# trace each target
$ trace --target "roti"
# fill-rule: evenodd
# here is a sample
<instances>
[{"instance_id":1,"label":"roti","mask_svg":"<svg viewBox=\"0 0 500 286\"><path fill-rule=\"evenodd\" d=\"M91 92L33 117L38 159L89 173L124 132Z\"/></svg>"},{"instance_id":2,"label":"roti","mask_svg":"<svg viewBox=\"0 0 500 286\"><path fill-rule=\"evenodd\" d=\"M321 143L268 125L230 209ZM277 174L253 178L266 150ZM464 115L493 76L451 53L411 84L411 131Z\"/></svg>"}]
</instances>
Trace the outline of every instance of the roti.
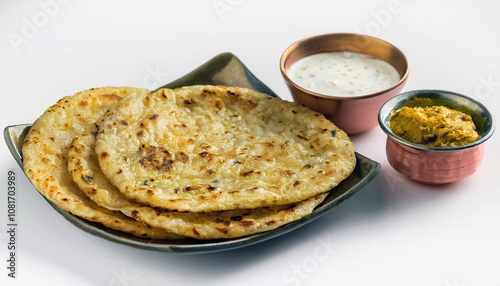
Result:
<instances>
[{"instance_id":1,"label":"roti","mask_svg":"<svg viewBox=\"0 0 500 286\"><path fill-rule=\"evenodd\" d=\"M121 99L128 96L142 94L149 94L149 90L125 87L104 87L83 91L71 96L65 97L49 108L35 121L25 139L22 149L24 170L36 189L48 199L56 204L64 210L90 221L100 223L109 228L129 233L138 237L160 239L176 239L181 236L159 229L150 227L117 211L113 211L100 207L87 197L73 182L67 168L68 149L73 137L92 128L97 120L104 115L107 110Z\"/></svg>"},{"instance_id":2,"label":"roti","mask_svg":"<svg viewBox=\"0 0 500 286\"><path fill-rule=\"evenodd\" d=\"M226 211L195 213L168 211L163 211L131 202L112 185L105 177L99 165L94 148L96 139L97 129L75 137L69 149L68 156L68 168L74 181L85 194L100 206L112 210L117 210L148 225L181 235L198 239L215 239L240 237L274 229L278 227L301 218L311 213L317 205L324 200L327 194L322 194L307 200L294 204L283 205L253 209L242 209Z\"/></svg>"},{"instance_id":3,"label":"roti","mask_svg":"<svg viewBox=\"0 0 500 286\"><path fill-rule=\"evenodd\" d=\"M122 99L108 111L98 123L99 128L95 148L100 168L108 180L130 201L166 210L176 211L205 212L256 208L297 203L327 192L348 176L354 169L356 161L353 144L345 133L322 115L299 104L278 99L249 89L218 86L190 86L172 90L162 89L149 93L139 93Z\"/></svg>"}]
</instances>

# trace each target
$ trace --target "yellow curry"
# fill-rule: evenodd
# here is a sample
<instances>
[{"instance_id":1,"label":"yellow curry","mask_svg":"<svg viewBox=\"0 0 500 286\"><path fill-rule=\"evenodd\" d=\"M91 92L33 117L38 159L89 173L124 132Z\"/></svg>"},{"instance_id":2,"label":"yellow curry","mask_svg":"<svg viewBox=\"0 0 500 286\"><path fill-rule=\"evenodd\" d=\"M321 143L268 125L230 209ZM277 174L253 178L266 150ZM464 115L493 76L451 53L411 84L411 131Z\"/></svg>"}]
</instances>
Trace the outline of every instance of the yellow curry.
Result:
<instances>
[{"instance_id":1,"label":"yellow curry","mask_svg":"<svg viewBox=\"0 0 500 286\"><path fill-rule=\"evenodd\" d=\"M391 115L389 121L389 125L393 132L404 139L414 143L432 147L453 147L468 144L476 140L481 136L476 132L476 127L471 116L465 113L442 106L437 105L422 107L414 107L404 106L394 111Z\"/></svg>"}]
</instances>

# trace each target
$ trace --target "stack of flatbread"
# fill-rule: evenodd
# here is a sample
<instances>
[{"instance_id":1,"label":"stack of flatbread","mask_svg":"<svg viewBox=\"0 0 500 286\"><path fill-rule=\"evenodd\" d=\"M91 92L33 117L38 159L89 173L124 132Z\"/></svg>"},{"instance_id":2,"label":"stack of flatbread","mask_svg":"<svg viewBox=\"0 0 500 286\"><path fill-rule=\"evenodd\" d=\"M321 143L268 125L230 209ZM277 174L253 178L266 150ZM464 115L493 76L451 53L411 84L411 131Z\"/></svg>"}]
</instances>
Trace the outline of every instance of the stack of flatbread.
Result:
<instances>
[{"instance_id":1,"label":"stack of flatbread","mask_svg":"<svg viewBox=\"0 0 500 286\"><path fill-rule=\"evenodd\" d=\"M135 236L150 239L224 239L245 236L270 230L299 219L311 213L325 198L330 190L351 174L355 166L354 146L346 134L322 115L296 103L289 102L248 89L219 86L191 86L175 89L160 89L155 91L126 87L107 87L88 90L63 98L45 112L32 126L22 147L24 170L36 188L48 199L74 215Z\"/></svg>"}]
</instances>

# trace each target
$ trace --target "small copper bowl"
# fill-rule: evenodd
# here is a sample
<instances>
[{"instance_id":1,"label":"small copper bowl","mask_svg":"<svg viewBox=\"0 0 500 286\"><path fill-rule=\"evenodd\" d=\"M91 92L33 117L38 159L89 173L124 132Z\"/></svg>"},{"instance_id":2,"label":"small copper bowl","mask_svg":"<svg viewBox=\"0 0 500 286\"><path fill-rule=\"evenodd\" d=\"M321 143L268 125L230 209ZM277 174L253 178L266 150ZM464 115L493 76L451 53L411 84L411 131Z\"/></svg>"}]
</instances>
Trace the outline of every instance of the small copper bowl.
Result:
<instances>
[{"instance_id":1,"label":"small copper bowl","mask_svg":"<svg viewBox=\"0 0 500 286\"><path fill-rule=\"evenodd\" d=\"M292 94L294 100L310 108L323 114L348 134L355 134L369 130L377 125L377 114L382 104L400 92L406 82L409 72L409 64L403 53L396 47L380 39L365 35L344 33L326 34L304 39L296 42L286 49L281 57L280 64L280 70ZM388 62L397 70L400 76L400 80L390 88L374 93L363 96L349 97L338 97L316 93L303 88L294 83L287 75L290 66L300 59L313 54L325 52L338 52L347 51L364 54Z\"/></svg>"},{"instance_id":2,"label":"small copper bowl","mask_svg":"<svg viewBox=\"0 0 500 286\"><path fill-rule=\"evenodd\" d=\"M413 180L421 183L437 185L453 182L467 177L476 172L482 162L484 151L484 143L494 132L494 122L491 114L484 105L473 99L453 92L436 90L417 90L400 94L390 99L381 107L378 118L380 127L387 134L386 153L388 161L395 170ZM415 97L430 98L437 101L441 104L453 109L457 109L470 115L475 123L477 132L482 135L478 140L466 145L454 147L428 147L410 142L396 135L389 127L389 119L392 111L402 107L406 102Z\"/></svg>"}]
</instances>

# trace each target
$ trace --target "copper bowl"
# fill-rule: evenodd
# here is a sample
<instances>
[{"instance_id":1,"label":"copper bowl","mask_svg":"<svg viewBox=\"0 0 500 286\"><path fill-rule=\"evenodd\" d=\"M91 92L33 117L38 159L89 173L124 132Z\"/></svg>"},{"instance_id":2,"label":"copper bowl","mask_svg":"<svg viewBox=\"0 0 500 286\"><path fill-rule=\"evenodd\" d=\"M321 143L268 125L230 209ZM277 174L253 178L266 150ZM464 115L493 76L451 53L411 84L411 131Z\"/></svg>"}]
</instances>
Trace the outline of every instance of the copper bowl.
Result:
<instances>
[{"instance_id":1,"label":"copper bowl","mask_svg":"<svg viewBox=\"0 0 500 286\"><path fill-rule=\"evenodd\" d=\"M403 53L396 47L380 39L365 35L344 33L335 33L316 36L297 41L285 50L281 57L280 64L280 70L290 90L294 100L310 108L323 114L348 134L355 134L370 130L377 125L377 114L382 104L400 92L406 82L409 72L409 64ZM339 97L316 93L303 88L294 83L287 75L289 69L297 60L313 54L325 52L338 52L347 51L364 54L388 62L397 70L400 76L400 80L390 88L362 96L350 97Z\"/></svg>"},{"instance_id":2,"label":"copper bowl","mask_svg":"<svg viewBox=\"0 0 500 286\"><path fill-rule=\"evenodd\" d=\"M438 185L453 182L467 177L476 172L482 161L484 153L484 143L494 132L495 126L491 113L480 102L460 94L447 91L435 90L417 90L400 94L390 99L381 107L378 118L380 127L387 134L386 153L389 164L397 171L413 180L421 183ZM447 107L465 112L471 116L476 126L476 130L482 136L477 140L469 144L455 147L428 147L410 142L396 135L389 127L389 118L393 110L398 109L414 97L429 98Z\"/></svg>"}]
</instances>

